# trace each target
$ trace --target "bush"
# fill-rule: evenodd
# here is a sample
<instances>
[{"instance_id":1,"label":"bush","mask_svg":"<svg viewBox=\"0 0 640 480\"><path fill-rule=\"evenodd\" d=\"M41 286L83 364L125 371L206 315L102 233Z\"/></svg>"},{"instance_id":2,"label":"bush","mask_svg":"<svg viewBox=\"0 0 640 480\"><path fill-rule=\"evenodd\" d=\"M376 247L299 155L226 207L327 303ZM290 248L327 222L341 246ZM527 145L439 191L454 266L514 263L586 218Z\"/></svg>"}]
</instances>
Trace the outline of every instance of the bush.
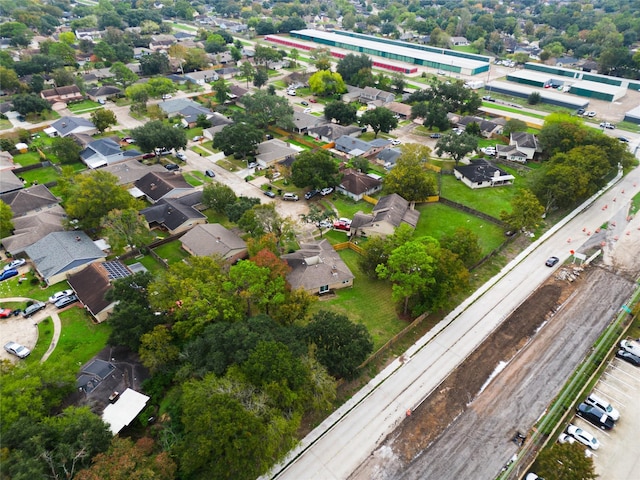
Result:
<instances>
[{"instance_id":1,"label":"bush","mask_svg":"<svg viewBox=\"0 0 640 480\"><path fill-rule=\"evenodd\" d=\"M532 92L529 96L526 102L530 105L536 105L541 102L541 97L539 92Z\"/></svg>"}]
</instances>

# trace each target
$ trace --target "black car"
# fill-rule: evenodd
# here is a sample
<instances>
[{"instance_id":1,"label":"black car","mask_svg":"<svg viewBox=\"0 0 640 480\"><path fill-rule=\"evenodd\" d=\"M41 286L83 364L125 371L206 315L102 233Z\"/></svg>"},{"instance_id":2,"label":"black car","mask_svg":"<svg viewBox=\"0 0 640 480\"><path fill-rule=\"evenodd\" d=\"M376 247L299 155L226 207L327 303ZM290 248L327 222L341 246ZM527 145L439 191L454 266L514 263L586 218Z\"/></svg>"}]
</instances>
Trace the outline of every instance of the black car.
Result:
<instances>
[{"instance_id":1,"label":"black car","mask_svg":"<svg viewBox=\"0 0 640 480\"><path fill-rule=\"evenodd\" d=\"M583 108L581 108L576 111L577 116L578 115L583 115L585 113L585 109Z\"/></svg>"},{"instance_id":2,"label":"black car","mask_svg":"<svg viewBox=\"0 0 640 480\"><path fill-rule=\"evenodd\" d=\"M640 357L639 357L628 351L623 349L619 349L615 356L636 366L640 366Z\"/></svg>"},{"instance_id":3,"label":"black car","mask_svg":"<svg viewBox=\"0 0 640 480\"><path fill-rule=\"evenodd\" d=\"M617 137L618 140L625 143L629 143L629 139L625 137Z\"/></svg>"},{"instance_id":4,"label":"black car","mask_svg":"<svg viewBox=\"0 0 640 480\"><path fill-rule=\"evenodd\" d=\"M305 193L304 198L307 200L309 200L320 193L320 192L321 191L313 189L315 190L310 190L310 191Z\"/></svg>"},{"instance_id":5,"label":"black car","mask_svg":"<svg viewBox=\"0 0 640 480\"><path fill-rule=\"evenodd\" d=\"M206 176L212 178L216 177L215 176L215 173L211 170L206 170L205 173Z\"/></svg>"},{"instance_id":6,"label":"black car","mask_svg":"<svg viewBox=\"0 0 640 480\"><path fill-rule=\"evenodd\" d=\"M169 171L176 171L180 169L180 168L177 164L173 164L169 163L171 164L167 164L163 167Z\"/></svg>"},{"instance_id":7,"label":"black car","mask_svg":"<svg viewBox=\"0 0 640 480\"><path fill-rule=\"evenodd\" d=\"M559 261L559 258L554 256L552 256L547 259L545 263L546 266L551 267L555 266Z\"/></svg>"},{"instance_id":8,"label":"black car","mask_svg":"<svg viewBox=\"0 0 640 480\"><path fill-rule=\"evenodd\" d=\"M604 430L611 430L616 422L602 410L596 407L582 402L577 409L577 415L583 418L598 427Z\"/></svg>"}]
</instances>

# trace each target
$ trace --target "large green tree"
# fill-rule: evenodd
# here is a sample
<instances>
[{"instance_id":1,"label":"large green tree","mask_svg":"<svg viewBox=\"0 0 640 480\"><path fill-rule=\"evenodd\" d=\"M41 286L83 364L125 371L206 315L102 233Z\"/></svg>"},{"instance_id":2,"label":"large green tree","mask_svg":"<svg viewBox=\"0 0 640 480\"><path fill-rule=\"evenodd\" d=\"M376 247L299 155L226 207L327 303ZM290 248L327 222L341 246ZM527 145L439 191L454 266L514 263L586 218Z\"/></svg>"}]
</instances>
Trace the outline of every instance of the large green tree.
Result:
<instances>
[{"instance_id":1,"label":"large green tree","mask_svg":"<svg viewBox=\"0 0 640 480\"><path fill-rule=\"evenodd\" d=\"M78 174L72 177L63 178L60 185L64 202L65 209L69 218L73 220L78 220L77 226L82 229L93 230L99 228L103 217L113 210L125 210L131 208L137 210L141 207L140 202L131 196L126 189L118 185L118 180L116 176L108 172L100 170L96 170L86 174Z\"/></svg>"},{"instance_id":2,"label":"large green tree","mask_svg":"<svg viewBox=\"0 0 640 480\"><path fill-rule=\"evenodd\" d=\"M284 276L280 275L272 276L269 268L259 266L255 262L248 260L242 260L230 267L228 280L225 284L225 288L229 291L233 292L240 300L246 302L246 316L249 317L256 309L260 311L268 314L270 307L276 307L284 302L286 294L286 281Z\"/></svg>"},{"instance_id":3,"label":"large green tree","mask_svg":"<svg viewBox=\"0 0 640 480\"><path fill-rule=\"evenodd\" d=\"M112 251L117 254L123 253L128 249L140 248L148 244L155 236L150 232L146 221L142 215L136 210L132 208L124 210L120 210L116 209L111 211L102 219L101 226L104 235L108 240Z\"/></svg>"},{"instance_id":4,"label":"large green tree","mask_svg":"<svg viewBox=\"0 0 640 480\"><path fill-rule=\"evenodd\" d=\"M541 220L544 212L544 208L533 193L527 189L523 189L518 191L511 201L511 212L503 211L500 214L500 218L512 228L516 230L533 230L537 227Z\"/></svg>"},{"instance_id":5,"label":"large green tree","mask_svg":"<svg viewBox=\"0 0 640 480\"><path fill-rule=\"evenodd\" d=\"M186 148L187 142L186 132L182 129L175 128L160 121L156 120L147 123L142 126L134 128L131 132L131 136L139 147L144 152L151 152L156 149L177 150Z\"/></svg>"},{"instance_id":6,"label":"large green tree","mask_svg":"<svg viewBox=\"0 0 640 480\"><path fill-rule=\"evenodd\" d=\"M393 112L385 107L379 107L374 109L366 111L360 118L360 124L364 126L367 125L373 129L375 134L376 139L379 132L388 133L398 126L398 121Z\"/></svg>"},{"instance_id":7,"label":"large green tree","mask_svg":"<svg viewBox=\"0 0 640 480\"><path fill-rule=\"evenodd\" d=\"M569 479L594 480L599 477L595 472L593 458L585 455L584 446L577 443L573 444L569 443L554 443L551 447L543 450L537 458L533 468L537 474L547 480L565 480Z\"/></svg>"},{"instance_id":8,"label":"large green tree","mask_svg":"<svg viewBox=\"0 0 640 480\"><path fill-rule=\"evenodd\" d=\"M402 145L402 154L397 160L394 168L390 170L385 179L384 191L389 194L396 193L400 195L408 201L425 201L429 196L438 194L438 186L434 173L425 169L425 162L429 160L430 148L418 144Z\"/></svg>"},{"instance_id":9,"label":"large green tree","mask_svg":"<svg viewBox=\"0 0 640 480\"><path fill-rule=\"evenodd\" d=\"M90 119L101 134L110 127L116 125L117 125L117 119L115 114L112 110L104 109L104 108L93 111L90 115Z\"/></svg>"},{"instance_id":10,"label":"large green tree","mask_svg":"<svg viewBox=\"0 0 640 480\"><path fill-rule=\"evenodd\" d=\"M226 208L236 202L237 198L233 190L228 186L217 182L204 186L202 194L202 202L203 204L219 213L225 213Z\"/></svg>"},{"instance_id":11,"label":"large green tree","mask_svg":"<svg viewBox=\"0 0 640 480\"><path fill-rule=\"evenodd\" d=\"M456 228L454 232L444 235L440 240L440 245L459 256L467 268L473 267L481 258L482 252L479 236L472 230L466 227L462 226Z\"/></svg>"},{"instance_id":12,"label":"large green tree","mask_svg":"<svg viewBox=\"0 0 640 480\"><path fill-rule=\"evenodd\" d=\"M346 55L337 63L336 70L339 73L346 83L350 84L353 77L356 76L361 69L372 69L372 62L371 58L363 53L359 55L350 53Z\"/></svg>"},{"instance_id":13,"label":"large green tree","mask_svg":"<svg viewBox=\"0 0 640 480\"><path fill-rule=\"evenodd\" d=\"M249 210L246 211L238 221L238 226L254 237L258 237L269 234L274 235L277 247L282 251L285 243L294 237L293 223L289 217L283 217L277 212L273 203L256 205Z\"/></svg>"},{"instance_id":14,"label":"large green tree","mask_svg":"<svg viewBox=\"0 0 640 480\"><path fill-rule=\"evenodd\" d=\"M324 115L327 120L331 120L335 119L338 124L343 125L349 125L357 121L357 106L354 104L348 104L341 101L334 101L326 105L324 111Z\"/></svg>"},{"instance_id":15,"label":"large green tree","mask_svg":"<svg viewBox=\"0 0 640 480\"><path fill-rule=\"evenodd\" d=\"M255 152L258 144L263 140L263 132L251 123L237 122L225 126L214 138L213 147L219 150L222 150L224 154L228 156L233 155L243 159Z\"/></svg>"},{"instance_id":16,"label":"large green tree","mask_svg":"<svg viewBox=\"0 0 640 480\"><path fill-rule=\"evenodd\" d=\"M136 74L123 63L121 62L115 62L110 69L110 73L114 74L113 81L123 89L125 89L137 81L139 78Z\"/></svg>"},{"instance_id":17,"label":"large green tree","mask_svg":"<svg viewBox=\"0 0 640 480\"><path fill-rule=\"evenodd\" d=\"M80 157L80 152L82 151L82 147L75 142L71 137L56 137L52 139L51 146L51 152L59 159L62 164L70 164L79 161Z\"/></svg>"},{"instance_id":18,"label":"large green tree","mask_svg":"<svg viewBox=\"0 0 640 480\"><path fill-rule=\"evenodd\" d=\"M326 150L319 149L314 151L308 150L300 153L297 157L291 168L291 177L294 185L301 188L308 187L318 189L330 186L334 186L340 184L341 176L337 163Z\"/></svg>"},{"instance_id":19,"label":"large green tree","mask_svg":"<svg viewBox=\"0 0 640 480\"><path fill-rule=\"evenodd\" d=\"M467 155L478 148L478 137L464 132L459 135L454 132L449 132L442 135L442 136L437 142L435 151L437 155L441 156L444 153L448 154L454 161L456 166L458 166L460 161Z\"/></svg>"},{"instance_id":20,"label":"large green tree","mask_svg":"<svg viewBox=\"0 0 640 480\"><path fill-rule=\"evenodd\" d=\"M373 350L373 340L365 325L353 323L347 316L337 313L322 310L312 316L304 331L304 337L308 343L314 345L316 357L321 364L325 366L330 374L338 378L352 379L356 374L358 366L364 361Z\"/></svg>"},{"instance_id":21,"label":"large green tree","mask_svg":"<svg viewBox=\"0 0 640 480\"><path fill-rule=\"evenodd\" d=\"M9 205L4 202L5 201L0 200L0 238L5 238L11 235L13 231L14 227L12 220L13 216L13 213Z\"/></svg>"},{"instance_id":22,"label":"large green tree","mask_svg":"<svg viewBox=\"0 0 640 480\"><path fill-rule=\"evenodd\" d=\"M43 111L51 111L51 105L44 99L34 94L17 94L12 99L13 109L24 116L33 113L39 113Z\"/></svg>"},{"instance_id":23,"label":"large green tree","mask_svg":"<svg viewBox=\"0 0 640 480\"><path fill-rule=\"evenodd\" d=\"M310 77L308 81L311 91L318 96L329 96L346 92L346 85L340 74L336 72L332 72L329 70L319 70Z\"/></svg>"},{"instance_id":24,"label":"large green tree","mask_svg":"<svg viewBox=\"0 0 640 480\"><path fill-rule=\"evenodd\" d=\"M271 95L263 91L259 91L251 95L245 95L242 100L245 108L246 119L258 128L265 129L269 126L274 125L286 129L293 129L293 109L287 99L275 95Z\"/></svg>"}]
</instances>

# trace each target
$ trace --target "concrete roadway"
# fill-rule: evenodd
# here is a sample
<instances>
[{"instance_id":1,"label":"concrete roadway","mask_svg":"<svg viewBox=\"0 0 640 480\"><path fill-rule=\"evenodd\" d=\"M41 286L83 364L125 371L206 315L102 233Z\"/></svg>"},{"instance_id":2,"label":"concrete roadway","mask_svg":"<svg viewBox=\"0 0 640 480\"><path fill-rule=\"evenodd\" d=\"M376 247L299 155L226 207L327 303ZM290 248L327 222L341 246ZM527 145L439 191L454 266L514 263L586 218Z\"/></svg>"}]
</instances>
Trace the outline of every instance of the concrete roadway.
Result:
<instances>
[{"instance_id":1,"label":"concrete roadway","mask_svg":"<svg viewBox=\"0 0 640 480\"><path fill-rule=\"evenodd\" d=\"M589 238L582 228L593 231L627 207L631 197L640 191L640 169L636 169L595 200L592 205L585 204L516 258L497 275L442 321L430 332L406 352L407 363L396 360L344 405L307 436L282 464L274 468L269 477L284 479L345 479L375 450L380 443L405 418L407 410L415 408L468 355L554 271L543 266L545 259L552 255L558 256L562 262L569 258L571 249L576 249ZM640 231L632 231L631 235L640 235Z\"/></svg>"}]
</instances>

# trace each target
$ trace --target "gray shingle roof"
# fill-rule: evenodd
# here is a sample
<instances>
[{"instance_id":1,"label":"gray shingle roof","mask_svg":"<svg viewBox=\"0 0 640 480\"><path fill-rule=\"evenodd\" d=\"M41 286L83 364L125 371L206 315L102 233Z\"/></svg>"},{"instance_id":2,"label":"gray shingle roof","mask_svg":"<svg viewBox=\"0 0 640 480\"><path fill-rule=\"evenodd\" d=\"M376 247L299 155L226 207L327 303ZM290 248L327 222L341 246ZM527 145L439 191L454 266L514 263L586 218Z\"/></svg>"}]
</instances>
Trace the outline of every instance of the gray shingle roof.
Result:
<instances>
[{"instance_id":1,"label":"gray shingle roof","mask_svg":"<svg viewBox=\"0 0 640 480\"><path fill-rule=\"evenodd\" d=\"M180 238L181 243L196 256L203 256L220 255L223 259L233 255L241 250L246 249L246 243L237 235L219 224L201 224L196 226Z\"/></svg>"},{"instance_id":2,"label":"gray shingle roof","mask_svg":"<svg viewBox=\"0 0 640 480\"><path fill-rule=\"evenodd\" d=\"M135 186L154 201L160 199L175 189L192 189L193 187L189 184L186 181L182 175L177 175L171 172L151 172L134 182Z\"/></svg>"},{"instance_id":3,"label":"gray shingle roof","mask_svg":"<svg viewBox=\"0 0 640 480\"><path fill-rule=\"evenodd\" d=\"M13 219L14 230L12 235L2 239L2 244L6 251L15 256L23 252L25 248L33 244L43 238L50 233L64 230L63 221L66 217L66 213L61 206L56 205L46 210L19 217Z\"/></svg>"},{"instance_id":4,"label":"gray shingle roof","mask_svg":"<svg viewBox=\"0 0 640 480\"><path fill-rule=\"evenodd\" d=\"M50 207L54 205L59 204L60 200L51 193L45 185L36 185L28 188L6 193L0 195L0 200L9 205L15 217L21 216L33 211Z\"/></svg>"},{"instance_id":5,"label":"gray shingle roof","mask_svg":"<svg viewBox=\"0 0 640 480\"><path fill-rule=\"evenodd\" d=\"M24 188L24 183L15 175L13 171L9 170L5 170L1 172L0 179L0 194L10 192Z\"/></svg>"},{"instance_id":6,"label":"gray shingle roof","mask_svg":"<svg viewBox=\"0 0 640 480\"><path fill-rule=\"evenodd\" d=\"M72 269L84 264L89 264L106 256L83 231L63 231L61 232L53 232L25 249L26 253L33 261L38 271L46 280L55 275Z\"/></svg>"},{"instance_id":7,"label":"gray shingle roof","mask_svg":"<svg viewBox=\"0 0 640 480\"><path fill-rule=\"evenodd\" d=\"M187 195L186 198L182 197L177 199L169 198L160 200L157 204L139 211L150 225L155 223L163 226L172 231L178 228L190 220L200 220L206 218L206 216L193 207L193 203L186 200L190 198L195 198L191 195Z\"/></svg>"},{"instance_id":8,"label":"gray shingle roof","mask_svg":"<svg viewBox=\"0 0 640 480\"><path fill-rule=\"evenodd\" d=\"M64 137L69 134L78 131L84 131L88 130L95 129L95 125L90 121L80 117L67 117L69 116L60 118L50 126L57 131L59 136Z\"/></svg>"}]
</instances>

